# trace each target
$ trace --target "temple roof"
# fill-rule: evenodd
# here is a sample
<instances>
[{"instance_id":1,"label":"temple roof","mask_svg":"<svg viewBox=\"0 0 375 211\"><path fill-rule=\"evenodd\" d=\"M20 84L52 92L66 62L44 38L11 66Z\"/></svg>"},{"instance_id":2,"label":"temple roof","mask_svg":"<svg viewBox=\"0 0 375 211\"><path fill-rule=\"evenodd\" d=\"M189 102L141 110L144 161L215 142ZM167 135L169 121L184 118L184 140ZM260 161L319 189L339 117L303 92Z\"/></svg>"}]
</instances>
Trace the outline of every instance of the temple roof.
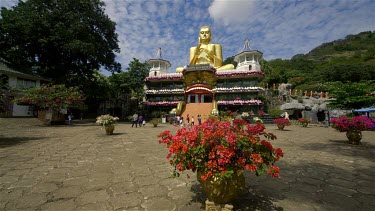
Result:
<instances>
[{"instance_id":1,"label":"temple roof","mask_svg":"<svg viewBox=\"0 0 375 211\"><path fill-rule=\"evenodd\" d=\"M246 40L244 44L243 50L241 52L247 51L251 51L250 43L249 38L246 38Z\"/></svg>"},{"instance_id":2,"label":"temple roof","mask_svg":"<svg viewBox=\"0 0 375 211\"><path fill-rule=\"evenodd\" d=\"M257 50L252 50L250 46L250 43L249 38L246 38L243 49L241 49L243 50L234 56L236 57L244 53L248 53L247 52L258 54L263 55L263 53Z\"/></svg>"},{"instance_id":3,"label":"temple roof","mask_svg":"<svg viewBox=\"0 0 375 211\"><path fill-rule=\"evenodd\" d=\"M162 61L166 63L167 63L167 65L168 69L171 65L169 61L164 59L162 56L162 51L160 47L159 47L155 58L148 60L147 62L149 65L151 61L152 62Z\"/></svg>"},{"instance_id":4,"label":"temple roof","mask_svg":"<svg viewBox=\"0 0 375 211\"><path fill-rule=\"evenodd\" d=\"M5 64L0 61L0 74L2 74L13 75L17 77L21 77L26 79L41 80L46 81L50 81L50 79L44 78L40 76L33 75L24 73L14 70L10 68Z\"/></svg>"}]
</instances>

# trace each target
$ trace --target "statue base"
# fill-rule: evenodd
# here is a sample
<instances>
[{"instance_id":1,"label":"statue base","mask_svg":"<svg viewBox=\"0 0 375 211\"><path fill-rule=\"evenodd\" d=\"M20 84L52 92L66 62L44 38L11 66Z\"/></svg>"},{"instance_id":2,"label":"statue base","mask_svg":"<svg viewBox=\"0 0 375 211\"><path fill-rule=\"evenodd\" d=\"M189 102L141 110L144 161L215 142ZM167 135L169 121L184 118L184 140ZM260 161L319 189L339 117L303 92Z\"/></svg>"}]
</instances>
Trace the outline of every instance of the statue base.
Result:
<instances>
[{"instance_id":1,"label":"statue base","mask_svg":"<svg viewBox=\"0 0 375 211\"><path fill-rule=\"evenodd\" d=\"M234 206L229 204L215 204L215 203L210 201L207 199L205 203L206 207L205 206L205 211L233 211Z\"/></svg>"},{"instance_id":2,"label":"statue base","mask_svg":"<svg viewBox=\"0 0 375 211\"><path fill-rule=\"evenodd\" d=\"M193 65L187 65L185 69L184 68L184 72L199 71L216 71L216 69L209 64L195 64Z\"/></svg>"}]
</instances>

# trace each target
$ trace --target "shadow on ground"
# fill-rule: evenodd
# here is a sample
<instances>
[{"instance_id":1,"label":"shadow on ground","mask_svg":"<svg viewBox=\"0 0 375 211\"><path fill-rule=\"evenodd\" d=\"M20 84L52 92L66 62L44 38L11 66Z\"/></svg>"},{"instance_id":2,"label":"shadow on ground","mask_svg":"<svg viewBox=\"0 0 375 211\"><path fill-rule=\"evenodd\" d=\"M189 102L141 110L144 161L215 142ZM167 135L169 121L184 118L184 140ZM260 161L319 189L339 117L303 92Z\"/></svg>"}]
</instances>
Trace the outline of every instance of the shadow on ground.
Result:
<instances>
[{"instance_id":1,"label":"shadow on ground","mask_svg":"<svg viewBox=\"0 0 375 211\"><path fill-rule=\"evenodd\" d=\"M44 137L4 137L0 136L0 148L4 148L25 143L29 141L38 140L44 139Z\"/></svg>"},{"instance_id":2,"label":"shadow on ground","mask_svg":"<svg viewBox=\"0 0 375 211\"><path fill-rule=\"evenodd\" d=\"M374 160L371 156L369 156L367 152L370 151L375 151L375 145L369 142L362 142L358 145L349 144L348 140L341 139L335 140L330 139L329 141L323 144L321 143L306 143L300 147L304 150L310 150L324 152L329 152L346 156L353 156L353 155L366 159Z\"/></svg>"},{"instance_id":3,"label":"shadow on ground","mask_svg":"<svg viewBox=\"0 0 375 211\"><path fill-rule=\"evenodd\" d=\"M266 211L283 210L283 208L282 207L278 207L273 204L274 199L270 197L267 193L263 193L256 190L251 190L250 188L246 188L248 189L244 190L243 194L239 195L231 204L234 206L234 210L239 211L250 211L257 210ZM191 202L197 202L201 204L201 209L205 210L205 204L206 196L200 184L198 183L192 185L191 190L195 194L192 199Z\"/></svg>"}]
</instances>

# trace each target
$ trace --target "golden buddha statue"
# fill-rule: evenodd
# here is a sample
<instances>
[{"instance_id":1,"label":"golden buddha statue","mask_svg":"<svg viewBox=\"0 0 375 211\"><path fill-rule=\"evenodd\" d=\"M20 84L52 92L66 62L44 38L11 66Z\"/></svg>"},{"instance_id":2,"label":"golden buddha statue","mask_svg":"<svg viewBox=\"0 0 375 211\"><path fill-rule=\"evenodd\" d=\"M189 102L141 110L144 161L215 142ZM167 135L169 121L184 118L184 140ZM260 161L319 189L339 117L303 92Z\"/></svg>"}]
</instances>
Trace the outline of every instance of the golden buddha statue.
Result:
<instances>
[{"instance_id":1,"label":"golden buddha statue","mask_svg":"<svg viewBox=\"0 0 375 211\"><path fill-rule=\"evenodd\" d=\"M211 44L212 36L211 31L209 26L204 26L200 28L200 29L198 45L190 48L190 65L199 64L209 64L216 68L216 70L225 70L234 69L234 65L230 64L224 65L223 67L222 63L223 59L222 58L222 46L219 44ZM175 72L182 72L184 68L182 67L178 67Z\"/></svg>"}]
</instances>

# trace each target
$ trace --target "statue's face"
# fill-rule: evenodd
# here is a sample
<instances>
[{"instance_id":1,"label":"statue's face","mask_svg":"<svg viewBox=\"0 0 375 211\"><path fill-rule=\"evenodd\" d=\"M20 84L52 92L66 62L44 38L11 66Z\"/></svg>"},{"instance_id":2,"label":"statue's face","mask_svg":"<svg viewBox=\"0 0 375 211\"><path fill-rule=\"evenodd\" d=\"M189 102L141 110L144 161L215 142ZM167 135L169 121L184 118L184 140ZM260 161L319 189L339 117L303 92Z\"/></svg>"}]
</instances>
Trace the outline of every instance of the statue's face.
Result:
<instances>
[{"instance_id":1,"label":"statue's face","mask_svg":"<svg viewBox=\"0 0 375 211\"><path fill-rule=\"evenodd\" d=\"M211 34L210 29L205 27L206 28L201 28L199 36L200 37L200 41L203 42L209 42L211 37Z\"/></svg>"}]
</instances>

